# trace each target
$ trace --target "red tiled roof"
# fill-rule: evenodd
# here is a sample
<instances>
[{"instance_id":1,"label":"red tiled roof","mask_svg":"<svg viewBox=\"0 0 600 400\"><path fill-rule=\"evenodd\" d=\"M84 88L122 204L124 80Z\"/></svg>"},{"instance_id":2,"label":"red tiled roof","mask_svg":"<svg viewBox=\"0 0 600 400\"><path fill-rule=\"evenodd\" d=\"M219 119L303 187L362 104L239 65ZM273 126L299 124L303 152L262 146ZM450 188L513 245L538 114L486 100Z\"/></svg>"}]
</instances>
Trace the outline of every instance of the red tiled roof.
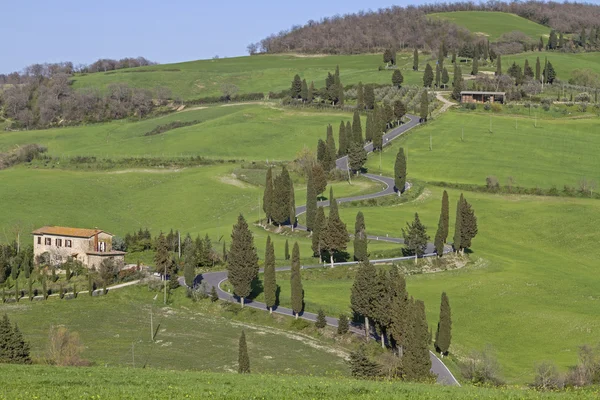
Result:
<instances>
[{"instance_id":1,"label":"red tiled roof","mask_svg":"<svg viewBox=\"0 0 600 400\"><path fill-rule=\"evenodd\" d=\"M46 226L35 230L31 233L37 235L49 235L66 236L75 237L88 238L92 237L98 233L104 232L104 231L97 229L72 228L70 227Z\"/></svg>"}]
</instances>

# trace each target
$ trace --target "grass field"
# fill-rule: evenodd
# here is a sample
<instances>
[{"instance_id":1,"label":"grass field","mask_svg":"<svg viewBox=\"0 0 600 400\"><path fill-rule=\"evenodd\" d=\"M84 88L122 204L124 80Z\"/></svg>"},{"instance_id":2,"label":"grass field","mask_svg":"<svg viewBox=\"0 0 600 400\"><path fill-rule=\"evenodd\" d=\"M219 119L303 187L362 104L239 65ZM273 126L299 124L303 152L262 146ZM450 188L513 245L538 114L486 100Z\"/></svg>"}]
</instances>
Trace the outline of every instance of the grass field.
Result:
<instances>
[{"instance_id":1,"label":"grass field","mask_svg":"<svg viewBox=\"0 0 600 400\"><path fill-rule=\"evenodd\" d=\"M236 85L240 93L261 92L266 94L270 91L277 92L289 88L296 73L309 82L313 80L316 88L324 87L328 71L333 73L339 64L341 81L345 85L359 83L391 83L392 70L378 71L378 66L383 65L382 54L369 54L367 55L301 56L291 55L266 55L195 61L119 70L106 73L97 73L74 77L74 88L94 87L102 89L113 83L124 82L132 86L154 90L158 86L170 87L174 96L185 100L208 96L218 96L222 94L221 85L228 83ZM399 67L403 70L405 84L422 84L422 72L412 72L412 53L398 53L397 60ZM421 57L424 67L426 62L425 57Z\"/></svg>"},{"instance_id":2,"label":"grass field","mask_svg":"<svg viewBox=\"0 0 600 400\"><path fill-rule=\"evenodd\" d=\"M335 126L335 137L337 143L337 130L341 120L349 120L353 117L350 113L330 112L315 112L292 109L281 109L271 105L242 105L209 107L204 109L187 111L137 122L119 121L94 125L33 131L0 133L0 152L12 149L17 145L35 143L48 147L50 155L71 157L76 156L94 156L104 158L118 158L138 156L159 157L200 156L216 159L275 160L291 160L305 145L316 152L318 138L326 139L327 124ZM160 125L165 125L174 121L202 121L198 124L172 130L153 136L143 135Z\"/></svg>"},{"instance_id":3,"label":"grass field","mask_svg":"<svg viewBox=\"0 0 600 400\"><path fill-rule=\"evenodd\" d=\"M343 378L332 378L251 374L246 375L184 371L161 371L153 369L115 368L64 368L48 366L0 366L0 371L8 383L1 388L0 399L42 398L46 399L83 398L150 398L154 399L181 398L199 398L237 400L253 398L280 400L293 398L312 399L360 399L369 400L412 399L416 400L427 399L477 399L492 400L501 399L526 400L575 398L580 399L593 399L598 397L598 388L560 393L545 393L515 388L492 389L469 387L450 387L385 381L381 382L362 381Z\"/></svg>"},{"instance_id":4,"label":"grass field","mask_svg":"<svg viewBox=\"0 0 600 400\"><path fill-rule=\"evenodd\" d=\"M565 185L576 186L583 177L600 183L600 162L594 150L600 146L600 132L596 129L598 122L596 118L580 119L542 119L543 112L539 112L536 129L532 117L520 117L516 119L517 130L515 127L515 117L501 116L493 114L471 113L451 111L437 121L413 131L407 136L399 139L385 150L382 156L383 173L391 176L396 155L402 145L408 153L408 176L427 181L442 181L484 185L487 176L496 176L503 185L509 176L515 177L516 185L549 188L553 185L560 189ZM372 171L379 172L379 157L372 157L366 165ZM493 134L489 132L491 117ZM464 126L464 141L460 140ZM431 136L433 151L429 149Z\"/></svg>"},{"instance_id":5,"label":"grass field","mask_svg":"<svg viewBox=\"0 0 600 400\"><path fill-rule=\"evenodd\" d=\"M514 14L499 12L467 11L459 11L455 12L435 13L429 14L430 17L448 20L471 31L472 33L486 37L495 42L502 34L514 31L521 31L530 37L535 40L539 40L540 36L549 37L550 29L544 26Z\"/></svg>"},{"instance_id":6,"label":"grass field","mask_svg":"<svg viewBox=\"0 0 600 400\"><path fill-rule=\"evenodd\" d=\"M343 375L348 373L344 358L347 352L333 343L285 329L292 319L281 319L279 323L261 312L254 310L255 316L246 315L247 323L221 308L223 303L213 304L208 300L195 303L186 298L182 287L176 291L169 306L163 306L161 293L148 290L144 285L110 291L107 296L92 297L82 294L76 299L67 301L54 298L41 302L22 301L18 304L0 305L0 313L7 313L10 319L17 323L32 347L32 356L39 359L45 358L50 326L63 325L72 331L78 332L85 349L81 356L100 366L133 366L132 345L134 349L136 368L145 365L153 368L230 372L237 371L238 342L241 331L245 329L254 371L258 373L305 374L309 371L316 375ZM152 309L154 328L159 328L154 344L150 340L150 315ZM158 294L158 300L152 300Z\"/></svg>"},{"instance_id":7,"label":"grass field","mask_svg":"<svg viewBox=\"0 0 600 400\"><path fill-rule=\"evenodd\" d=\"M479 235L473 241L472 266L465 269L426 275L413 275L408 278L408 289L414 297L425 300L429 325L435 326L439 313L440 293L445 290L449 295L453 314L453 346L451 351L460 358L475 348L480 348L489 343L497 350L503 373L510 383L527 383L531 381L534 363L548 359L555 361L564 369L577 361L577 346L587 343L596 344L600 325L596 312L600 286L595 278L597 261L600 253L595 247L600 235L594 227L600 208L599 201L526 196L504 196L474 193L464 193L478 216ZM431 236L435 235L443 189L430 186L416 202L396 206L363 208L368 234L401 236L401 230L417 211ZM321 271L321 279L311 271L312 279L303 281L307 310L315 313L321 306L333 315L349 311L349 301L354 272L350 269L332 272ZM281 305L289 304L289 274L281 273ZM449 189L450 203L451 239L453 232L455 203L461 192ZM354 223L357 208L340 208L340 214L349 227Z\"/></svg>"}]
</instances>

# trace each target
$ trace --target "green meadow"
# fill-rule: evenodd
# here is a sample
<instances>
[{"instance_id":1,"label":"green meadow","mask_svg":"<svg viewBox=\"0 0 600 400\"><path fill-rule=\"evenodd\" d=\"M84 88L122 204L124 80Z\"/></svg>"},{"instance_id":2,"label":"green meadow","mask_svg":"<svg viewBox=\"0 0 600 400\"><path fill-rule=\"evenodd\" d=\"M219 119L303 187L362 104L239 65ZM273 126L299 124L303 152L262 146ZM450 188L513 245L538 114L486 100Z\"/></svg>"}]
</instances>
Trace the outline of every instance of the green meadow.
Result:
<instances>
[{"instance_id":1,"label":"green meadow","mask_svg":"<svg viewBox=\"0 0 600 400\"><path fill-rule=\"evenodd\" d=\"M555 186L561 190L565 184L577 187L579 181L584 178L600 182L600 161L595 151L600 145L600 135L597 118L573 119L542 119L544 111L537 111L537 128L535 111L530 116L510 116L485 113L450 111L438 120L427 125L411 131L407 136L400 138L382 153L383 173L392 176L395 157L401 145L408 154L408 177L431 182L440 181L485 185L486 176L496 176L504 186L509 176L513 177L517 186L549 188ZM379 172L379 157L372 157L367 164L369 170ZM430 151L430 137L433 149ZM490 122L493 129L490 134Z\"/></svg>"},{"instance_id":2,"label":"green meadow","mask_svg":"<svg viewBox=\"0 0 600 400\"><path fill-rule=\"evenodd\" d=\"M458 11L456 12L432 13L429 17L448 20L467 29L476 35L480 35L488 38L492 41L496 41L502 34L514 31L519 31L524 33L534 40L539 40L540 36L547 38L550 32L549 28L511 13L497 12L469 11Z\"/></svg>"},{"instance_id":3,"label":"green meadow","mask_svg":"<svg viewBox=\"0 0 600 400\"><path fill-rule=\"evenodd\" d=\"M49 400L79 397L91 398L193 398L239 400L251 398L274 400L295 398L312 399L351 399L374 400L408 399L419 400L442 399L453 400L476 399L490 400L509 399L513 400L594 399L598 397L598 389L577 390L562 393L542 392L511 387L497 388L457 387L385 381L378 382L341 378L257 374L253 373L245 375L220 373L147 369L93 367L89 368L74 368L43 366L0 366L0 372L11 384L0 392L0 399L44 398ZM250 353L251 365L255 361Z\"/></svg>"},{"instance_id":4,"label":"green meadow","mask_svg":"<svg viewBox=\"0 0 600 400\"><path fill-rule=\"evenodd\" d=\"M239 93L262 92L266 94L270 91L277 92L289 88L296 73L309 82L314 81L315 87L324 87L328 71L332 73L339 64L340 76L343 85L356 84L360 81L364 83L391 83L392 70L379 71L378 66L383 65L382 54L350 55L310 55L306 56L289 54L285 55L263 55L194 61L172 64L167 64L74 76L74 88L97 88L104 89L110 84L123 82L135 87L154 90L158 85L170 88L175 96L185 100L209 96L221 96L223 84L233 84L238 87ZM422 72L412 72L412 53L397 53L397 63L404 73L404 84L422 84ZM421 58L424 66L425 56Z\"/></svg>"}]
</instances>

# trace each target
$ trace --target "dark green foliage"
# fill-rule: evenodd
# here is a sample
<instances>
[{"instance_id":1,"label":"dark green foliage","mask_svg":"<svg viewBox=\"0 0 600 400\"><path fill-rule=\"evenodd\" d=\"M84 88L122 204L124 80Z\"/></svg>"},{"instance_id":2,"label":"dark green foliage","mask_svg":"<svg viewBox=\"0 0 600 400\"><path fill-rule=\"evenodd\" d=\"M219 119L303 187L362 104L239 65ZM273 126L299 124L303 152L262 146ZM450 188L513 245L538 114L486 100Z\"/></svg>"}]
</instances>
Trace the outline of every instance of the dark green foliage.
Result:
<instances>
[{"instance_id":1,"label":"dark green foliage","mask_svg":"<svg viewBox=\"0 0 600 400\"><path fill-rule=\"evenodd\" d=\"M559 38L558 47L562 49L563 47L564 49L565 42L564 35L562 32L559 34ZM598 29L596 32L598 33Z\"/></svg>"},{"instance_id":2,"label":"dark green foliage","mask_svg":"<svg viewBox=\"0 0 600 400\"><path fill-rule=\"evenodd\" d=\"M393 108L394 118L399 122L406 113L406 108L404 104L401 100L396 100L393 105Z\"/></svg>"},{"instance_id":3,"label":"dark green foliage","mask_svg":"<svg viewBox=\"0 0 600 400\"><path fill-rule=\"evenodd\" d=\"M400 88L403 82L403 76L400 70L398 69L397 69L393 72L392 77L392 84L397 87Z\"/></svg>"},{"instance_id":4,"label":"dark green foliage","mask_svg":"<svg viewBox=\"0 0 600 400\"><path fill-rule=\"evenodd\" d=\"M448 297L444 291L441 296L440 316L435 337L435 346L437 351L443 355L447 355L451 341L451 327L452 323L451 318L451 310Z\"/></svg>"},{"instance_id":5,"label":"dark green foliage","mask_svg":"<svg viewBox=\"0 0 600 400\"><path fill-rule=\"evenodd\" d=\"M479 62L477 58L476 58L474 59L473 59L471 75L476 75L478 74Z\"/></svg>"},{"instance_id":6,"label":"dark green foliage","mask_svg":"<svg viewBox=\"0 0 600 400\"><path fill-rule=\"evenodd\" d=\"M327 186L327 176L321 164L317 163L312 168L313 179L315 190L317 196L321 195L325 190Z\"/></svg>"},{"instance_id":7,"label":"dark green foliage","mask_svg":"<svg viewBox=\"0 0 600 400\"><path fill-rule=\"evenodd\" d=\"M242 332L239 340L238 363L238 373L250 373L250 362L248 354L246 339L244 330Z\"/></svg>"},{"instance_id":8,"label":"dark green foliage","mask_svg":"<svg viewBox=\"0 0 600 400\"><path fill-rule=\"evenodd\" d=\"M210 294L210 298L213 303L218 301L219 299L217 291L215 286L212 286Z\"/></svg>"},{"instance_id":9,"label":"dark green foliage","mask_svg":"<svg viewBox=\"0 0 600 400\"><path fill-rule=\"evenodd\" d=\"M394 176L395 190L403 193L406 185L407 166L406 163L406 158L404 153L404 149L401 147L398 152L396 157L394 169Z\"/></svg>"},{"instance_id":10,"label":"dark green foliage","mask_svg":"<svg viewBox=\"0 0 600 400\"><path fill-rule=\"evenodd\" d=\"M358 261L362 261L366 260L368 256L366 228L363 214L360 210L356 216L355 226L354 243L354 259Z\"/></svg>"},{"instance_id":11,"label":"dark green foliage","mask_svg":"<svg viewBox=\"0 0 600 400\"><path fill-rule=\"evenodd\" d=\"M459 66L455 64L454 70L453 85L452 98L455 100L460 101L461 99L461 92L463 89L463 85L464 85L460 66Z\"/></svg>"},{"instance_id":12,"label":"dark green foliage","mask_svg":"<svg viewBox=\"0 0 600 400\"><path fill-rule=\"evenodd\" d=\"M302 84L302 80L298 74L296 74L291 84L290 95L293 99L297 99L301 97Z\"/></svg>"},{"instance_id":13,"label":"dark green foliage","mask_svg":"<svg viewBox=\"0 0 600 400\"><path fill-rule=\"evenodd\" d=\"M348 362L350 367L352 377L359 379L375 379L381 375L381 369L380 365L376 362L370 360L366 354L365 349L362 344L356 351L351 352L350 357Z\"/></svg>"},{"instance_id":14,"label":"dark green foliage","mask_svg":"<svg viewBox=\"0 0 600 400\"><path fill-rule=\"evenodd\" d=\"M440 218L443 222L443 233L442 237L444 242L445 243L448 237L449 231L449 201L448 194L446 190L444 190L442 200L441 213Z\"/></svg>"},{"instance_id":15,"label":"dark green foliage","mask_svg":"<svg viewBox=\"0 0 600 400\"><path fill-rule=\"evenodd\" d=\"M174 121L167 124L157 126L148 132L144 133L144 136L152 136L161 134L168 131L184 127L190 126L197 125L204 121L198 120L194 120L192 121Z\"/></svg>"},{"instance_id":16,"label":"dark green foliage","mask_svg":"<svg viewBox=\"0 0 600 400\"><path fill-rule=\"evenodd\" d=\"M314 225L314 221L316 217L317 207L317 195L314 184L312 169L308 172L307 186L306 209L306 225L308 230L312 232Z\"/></svg>"},{"instance_id":17,"label":"dark green foliage","mask_svg":"<svg viewBox=\"0 0 600 400\"><path fill-rule=\"evenodd\" d=\"M335 163L337 156L336 147L333 135L333 127L330 125L328 125L327 132L326 140L326 144L329 155L330 164L329 165L329 170L335 168Z\"/></svg>"},{"instance_id":18,"label":"dark green foliage","mask_svg":"<svg viewBox=\"0 0 600 400\"><path fill-rule=\"evenodd\" d=\"M326 143L321 139L318 140L317 151L317 161L320 163L324 170L327 170L327 168L329 164L329 156Z\"/></svg>"},{"instance_id":19,"label":"dark green foliage","mask_svg":"<svg viewBox=\"0 0 600 400\"><path fill-rule=\"evenodd\" d=\"M284 256L285 260L289 260L290 259L290 255L289 244L288 239L286 239L284 250Z\"/></svg>"},{"instance_id":20,"label":"dark green foliage","mask_svg":"<svg viewBox=\"0 0 600 400\"><path fill-rule=\"evenodd\" d=\"M499 54L497 58L496 65L497 68L496 69L495 75L498 76L502 75L502 74L501 55Z\"/></svg>"},{"instance_id":21,"label":"dark green foliage","mask_svg":"<svg viewBox=\"0 0 600 400\"><path fill-rule=\"evenodd\" d=\"M325 328L327 324L326 320L326 316L324 311L323 309L319 309L317 316L316 322L315 323L315 327L320 329Z\"/></svg>"},{"instance_id":22,"label":"dark green foliage","mask_svg":"<svg viewBox=\"0 0 600 400\"><path fill-rule=\"evenodd\" d=\"M435 79L435 83L436 87L440 87L441 85L441 68L440 64L437 64L436 66Z\"/></svg>"},{"instance_id":23,"label":"dark green foliage","mask_svg":"<svg viewBox=\"0 0 600 400\"><path fill-rule=\"evenodd\" d=\"M423 120L427 120L427 117L429 113L429 104L428 95L427 91L423 91L421 95L420 104L420 116Z\"/></svg>"},{"instance_id":24,"label":"dark green foliage","mask_svg":"<svg viewBox=\"0 0 600 400\"><path fill-rule=\"evenodd\" d=\"M272 173L272 169L270 166L267 171L266 178L265 187L263 197L263 209L265 213L266 217L270 223L272 218L273 210L273 200L274 190Z\"/></svg>"},{"instance_id":25,"label":"dark green foliage","mask_svg":"<svg viewBox=\"0 0 600 400\"><path fill-rule=\"evenodd\" d=\"M477 219L471 205L463 198L461 193L462 206L461 204L461 248L470 248L472 239L477 235L478 231L477 223Z\"/></svg>"},{"instance_id":26,"label":"dark green foliage","mask_svg":"<svg viewBox=\"0 0 600 400\"><path fill-rule=\"evenodd\" d=\"M31 364L30 351L30 346L24 339L16 323L13 328L6 313L0 322L0 363L27 364Z\"/></svg>"},{"instance_id":27,"label":"dark green foliage","mask_svg":"<svg viewBox=\"0 0 600 400\"><path fill-rule=\"evenodd\" d=\"M363 138L361 122L360 117L358 111L355 111L353 116L352 129L352 136L354 141L362 145L364 142Z\"/></svg>"},{"instance_id":28,"label":"dark green foliage","mask_svg":"<svg viewBox=\"0 0 600 400\"><path fill-rule=\"evenodd\" d=\"M442 239L443 233L443 223L441 219L442 218L440 218L434 241L435 251L438 256L441 257L443 256L444 244L443 237Z\"/></svg>"},{"instance_id":29,"label":"dark green foliage","mask_svg":"<svg viewBox=\"0 0 600 400\"><path fill-rule=\"evenodd\" d=\"M381 149L383 145L383 134L385 123L384 124L381 108L382 107L376 106L373 112L373 125L372 129L373 133L373 145L374 149Z\"/></svg>"},{"instance_id":30,"label":"dark green foliage","mask_svg":"<svg viewBox=\"0 0 600 400\"><path fill-rule=\"evenodd\" d=\"M363 110L365 107L364 88L362 82L359 82L357 86L357 103L356 108L359 110Z\"/></svg>"},{"instance_id":31,"label":"dark green foliage","mask_svg":"<svg viewBox=\"0 0 600 400\"><path fill-rule=\"evenodd\" d=\"M375 286L377 295L374 300L373 307L374 314L373 317L379 333L380 334L382 347L385 347L385 338L391 322L391 316L390 311L394 294L391 280L388 272L384 269L380 269L376 275Z\"/></svg>"},{"instance_id":32,"label":"dark green foliage","mask_svg":"<svg viewBox=\"0 0 600 400\"><path fill-rule=\"evenodd\" d=\"M367 153L364 148L362 143L352 142L349 147L348 158L349 165L350 169L354 172L360 171L367 159Z\"/></svg>"},{"instance_id":33,"label":"dark green foliage","mask_svg":"<svg viewBox=\"0 0 600 400\"><path fill-rule=\"evenodd\" d=\"M156 271L164 275L168 275L168 269L170 268L172 260L168 247L167 241L165 237L161 231L156 243L155 265Z\"/></svg>"},{"instance_id":34,"label":"dark green foliage","mask_svg":"<svg viewBox=\"0 0 600 400\"><path fill-rule=\"evenodd\" d=\"M224 263L227 262L228 256L228 254L226 246L226 242L224 240L223 244L222 253L222 258Z\"/></svg>"},{"instance_id":35,"label":"dark green foliage","mask_svg":"<svg viewBox=\"0 0 600 400\"><path fill-rule=\"evenodd\" d=\"M375 104L375 98L374 89L372 85L365 85L364 90L364 96L365 108L368 109L373 109Z\"/></svg>"},{"instance_id":36,"label":"dark green foliage","mask_svg":"<svg viewBox=\"0 0 600 400\"><path fill-rule=\"evenodd\" d=\"M522 84L523 80L523 76L521 67L517 64L514 61L512 65L511 65L507 71L508 75L514 78L515 79L515 83L518 85Z\"/></svg>"},{"instance_id":37,"label":"dark green foliage","mask_svg":"<svg viewBox=\"0 0 600 400\"><path fill-rule=\"evenodd\" d=\"M338 335L343 335L349 332L349 322L348 318L346 314L341 314L338 319L338 323L337 332Z\"/></svg>"},{"instance_id":38,"label":"dark green foliage","mask_svg":"<svg viewBox=\"0 0 600 400\"><path fill-rule=\"evenodd\" d=\"M307 102L310 103L313 101L315 89L314 88L314 83L312 80L308 88L307 95Z\"/></svg>"},{"instance_id":39,"label":"dark green foliage","mask_svg":"<svg viewBox=\"0 0 600 400\"><path fill-rule=\"evenodd\" d=\"M541 69L540 60L538 56L536 60L535 73L535 79L539 82L541 82Z\"/></svg>"},{"instance_id":40,"label":"dark green foliage","mask_svg":"<svg viewBox=\"0 0 600 400\"><path fill-rule=\"evenodd\" d=\"M552 84L556 78L556 73L551 63L547 61L546 67L544 70L544 78L546 82Z\"/></svg>"},{"instance_id":41,"label":"dark green foliage","mask_svg":"<svg viewBox=\"0 0 600 400\"><path fill-rule=\"evenodd\" d=\"M312 233L312 244L313 256L320 257L321 253L320 240L321 233L324 229L327 223L323 207L319 207L317 210L314 226Z\"/></svg>"},{"instance_id":42,"label":"dark green foliage","mask_svg":"<svg viewBox=\"0 0 600 400\"><path fill-rule=\"evenodd\" d=\"M404 241L404 247L403 252L407 255L415 255L420 258L425 252L429 238L426 232L426 227L421 222L417 212L415 214L415 220L411 223L407 223L407 228L402 230Z\"/></svg>"},{"instance_id":43,"label":"dark green foliage","mask_svg":"<svg viewBox=\"0 0 600 400\"><path fill-rule=\"evenodd\" d=\"M425 68L424 74L423 77L423 81L424 87L431 87L434 79L434 74L431 65L428 63Z\"/></svg>"},{"instance_id":44,"label":"dark green foliage","mask_svg":"<svg viewBox=\"0 0 600 400\"><path fill-rule=\"evenodd\" d=\"M301 98L303 102L307 102L308 98L308 87L307 83L305 79L303 79L301 84L300 97Z\"/></svg>"},{"instance_id":45,"label":"dark green foliage","mask_svg":"<svg viewBox=\"0 0 600 400\"><path fill-rule=\"evenodd\" d=\"M366 123L365 132L365 138L366 142L371 142L373 139L374 134L374 130L373 113L369 112L370 113L367 113Z\"/></svg>"},{"instance_id":46,"label":"dark green foliage","mask_svg":"<svg viewBox=\"0 0 600 400\"><path fill-rule=\"evenodd\" d=\"M441 81L444 88L445 88L449 81L449 75L447 69L444 67L442 70L442 72Z\"/></svg>"},{"instance_id":47,"label":"dark green foliage","mask_svg":"<svg viewBox=\"0 0 600 400\"><path fill-rule=\"evenodd\" d=\"M91 297L93 295L94 285L93 278L91 272L92 271L88 272L88 293Z\"/></svg>"},{"instance_id":48,"label":"dark green foliage","mask_svg":"<svg viewBox=\"0 0 600 400\"><path fill-rule=\"evenodd\" d=\"M410 301L410 316L411 326L407 338L406 351L403 357L405 376L407 380L416 381L426 380L430 378L431 361L428 348L428 338L429 336L424 304L421 300Z\"/></svg>"},{"instance_id":49,"label":"dark green foliage","mask_svg":"<svg viewBox=\"0 0 600 400\"><path fill-rule=\"evenodd\" d=\"M275 268L275 255L274 246L269 236L268 235L266 245L264 267L264 275L263 280L265 303L270 311L276 305L277 297L277 288Z\"/></svg>"},{"instance_id":50,"label":"dark green foliage","mask_svg":"<svg viewBox=\"0 0 600 400\"><path fill-rule=\"evenodd\" d=\"M244 298L250 295L252 287L252 282L257 278L259 269L257 252L254 246L253 238L252 234L244 217L240 213L237 223L233 227L231 238L232 238L231 246L229 251L227 268L229 280L233 286L235 295L241 297L242 308L244 304Z\"/></svg>"},{"instance_id":51,"label":"dark green foliage","mask_svg":"<svg viewBox=\"0 0 600 400\"><path fill-rule=\"evenodd\" d=\"M339 71L339 66L336 66L336 69L334 77L335 91L336 98L334 100L334 104L341 106L345 105L344 104L344 91L343 84L341 83Z\"/></svg>"},{"instance_id":52,"label":"dark green foliage","mask_svg":"<svg viewBox=\"0 0 600 400\"><path fill-rule=\"evenodd\" d=\"M195 268L198 262L197 260L196 249L191 240L188 236L184 242L184 274L185 282L188 287L194 287L195 272Z\"/></svg>"},{"instance_id":53,"label":"dark green foliage","mask_svg":"<svg viewBox=\"0 0 600 400\"><path fill-rule=\"evenodd\" d=\"M386 49L383 54L383 59L384 63L389 64L392 62L392 53L390 49Z\"/></svg>"},{"instance_id":54,"label":"dark green foliage","mask_svg":"<svg viewBox=\"0 0 600 400\"><path fill-rule=\"evenodd\" d=\"M413 71L418 71L419 60L419 56L418 51L415 47L413 57Z\"/></svg>"},{"instance_id":55,"label":"dark green foliage","mask_svg":"<svg viewBox=\"0 0 600 400\"><path fill-rule=\"evenodd\" d=\"M273 201L272 218L275 223L279 225L285 224L290 218L290 197L293 191L291 178L285 164L282 168L281 174L276 177L274 181Z\"/></svg>"},{"instance_id":56,"label":"dark green foliage","mask_svg":"<svg viewBox=\"0 0 600 400\"><path fill-rule=\"evenodd\" d=\"M359 265L351 290L351 309L357 314L365 318L365 327L368 340L369 330L369 318L373 318L375 314L375 300L378 296L376 283L377 279L376 270L374 266L368 260L364 260Z\"/></svg>"},{"instance_id":57,"label":"dark green foliage","mask_svg":"<svg viewBox=\"0 0 600 400\"><path fill-rule=\"evenodd\" d=\"M406 344L406 339L409 326L409 300L406 288L406 282L404 276L398 273L396 268L392 268L390 272L390 278L392 294L391 299L390 313L391 317L388 332L399 351L400 356L401 355Z\"/></svg>"},{"instance_id":58,"label":"dark green foliage","mask_svg":"<svg viewBox=\"0 0 600 400\"><path fill-rule=\"evenodd\" d=\"M289 202L289 220L291 227L292 225L292 231L296 224L296 213L295 198L295 194L293 182L290 178L290 180L289 185L290 183Z\"/></svg>"},{"instance_id":59,"label":"dark green foliage","mask_svg":"<svg viewBox=\"0 0 600 400\"><path fill-rule=\"evenodd\" d=\"M346 226L340 219L338 211L338 205L333 195L333 188L330 191L330 210L329 217L325 226L320 235L320 243L321 249L329 252L330 256L331 265L333 268L333 263L334 253L345 250L349 239Z\"/></svg>"},{"instance_id":60,"label":"dark green foliage","mask_svg":"<svg viewBox=\"0 0 600 400\"><path fill-rule=\"evenodd\" d=\"M338 139L338 143L339 147L338 152L338 156L341 157L347 154L348 142L348 138L346 133L345 124L342 120L339 128Z\"/></svg>"},{"instance_id":61,"label":"dark green foliage","mask_svg":"<svg viewBox=\"0 0 600 400\"><path fill-rule=\"evenodd\" d=\"M528 60L526 58L524 65L523 72L523 76L530 79L534 77L534 72L530 65L529 64Z\"/></svg>"},{"instance_id":62,"label":"dark green foliage","mask_svg":"<svg viewBox=\"0 0 600 400\"><path fill-rule=\"evenodd\" d=\"M290 282L291 286L291 307L295 314L297 319L300 312L302 312L304 304L304 293L302 285L301 277L301 273L299 245L295 241L292 253L291 272Z\"/></svg>"},{"instance_id":63,"label":"dark green foliage","mask_svg":"<svg viewBox=\"0 0 600 400\"><path fill-rule=\"evenodd\" d=\"M455 225L455 231L453 239L453 247L456 252L460 251L462 248L462 204L464 200L462 192L461 195L457 203L457 207Z\"/></svg>"}]
</instances>

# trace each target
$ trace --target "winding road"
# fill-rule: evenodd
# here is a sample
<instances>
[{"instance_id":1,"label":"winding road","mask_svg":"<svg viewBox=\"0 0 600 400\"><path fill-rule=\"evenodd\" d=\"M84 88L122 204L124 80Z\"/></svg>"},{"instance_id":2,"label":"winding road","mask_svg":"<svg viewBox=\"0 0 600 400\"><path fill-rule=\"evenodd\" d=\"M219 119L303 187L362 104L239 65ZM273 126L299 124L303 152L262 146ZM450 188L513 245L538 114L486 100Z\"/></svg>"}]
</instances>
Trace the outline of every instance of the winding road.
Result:
<instances>
[{"instance_id":1,"label":"winding road","mask_svg":"<svg viewBox=\"0 0 600 400\"><path fill-rule=\"evenodd\" d=\"M219 298L226 301L237 302L236 298L231 294L222 290L221 285L227 278L227 271L206 272L196 277L195 284L206 282L208 288L215 287ZM343 203L371 199L395 194L393 178L366 173L362 176L384 184L386 188L376 193L337 199L338 203ZM431 372L436 375L438 383L448 385L461 385L444 364L434 353L430 351L430 356L432 365ZM384 135L382 145L387 146L393 140L419 124L417 116L407 115L410 121L396 128ZM402 244L404 239L368 235L368 239ZM266 304L249 299L245 299L245 306L268 311ZM348 157L345 156L336 160L336 167L341 170L348 171ZM371 260L372 263L386 263L403 260L414 259L414 257L400 257L384 259ZM273 309L274 313L290 316L294 316L293 310L279 306ZM311 321L316 321L317 315L309 312L302 312L299 317ZM358 325L351 325L351 332L364 336L364 329ZM338 326L338 318L326 317L327 324L334 327ZM429 243L424 257L435 255L433 245ZM306 212L306 205L296 207L296 215L300 215ZM302 266L301 269L316 268L323 268L322 264ZM368 154L373 151L373 145L370 143L364 146ZM356 264L358 262L343 262L333 264L336 266ZM277 271L284 271L291 270L289 266L275 269ZM325 207L329 205L329 201L322 201L317 204ZM185 285L184 278L179 278L180 284ZM408 182L406 189L411 188ZM299 230L305 228L298 225ZM450 251L447 247L445 251Z\"/></svg>"}]
</instances>

